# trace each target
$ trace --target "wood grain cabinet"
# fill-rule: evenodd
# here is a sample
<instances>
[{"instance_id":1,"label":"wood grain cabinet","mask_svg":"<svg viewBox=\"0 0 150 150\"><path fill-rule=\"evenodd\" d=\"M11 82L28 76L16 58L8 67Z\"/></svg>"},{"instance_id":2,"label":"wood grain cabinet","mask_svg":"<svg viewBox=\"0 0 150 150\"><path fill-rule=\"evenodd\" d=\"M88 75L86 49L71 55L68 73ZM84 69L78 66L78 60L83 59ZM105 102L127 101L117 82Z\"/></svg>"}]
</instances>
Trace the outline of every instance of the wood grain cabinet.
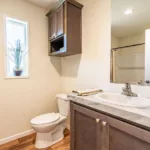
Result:
<instances>
[{"instance_id":1,"label":"wood grain cabinet","mask_svg":"<svg viewBox=\"0 0 150 150\"><path fill-rule=\"evenodd\" d=\"M49 17L49 40L52 40L56 38L57 30L56 26L57 28L57 20L56 16L57 18L56 13L52 13Z\"/></svg>"},{"instance_id":2,"label":"wood grain cabinet","mask_svg":"<svg viewBox=\"0 0 150 150\"><path fill-rule=\"evenodd\" d=\"M72 101L71 106L71 150L150 150L150 132L134 125L124 122L100 113L89 109L79 105L75 104Z\"/></svg>"},{"instance_id":3,"label":"wood grain cabinet","mask_svg":"<svg viewBox=\"0 0 150 150\"><path fill-rule=\"evenodd\" d=\"M65 0L60 6L55 9L54 9L47 14L46 16L48 17L49 23L49 33L50 51L50 55L55 56L67 56L72 55L79 54L83 51L81 50L82 44L82 11L83 5L82 5L74 0Z\"/></svg>"},{"instance_id":4,"label":"wood grain cabinet","mask_svg":"<svg viewBox=\"0 0 150 150\"><path fill-rule=\"evenodd\" d=\"M57 16L56 14L57 18L57 35L56 33L57 37L58 37L64 34L64 4L62 4L56 11Z\"/></svg>"},{"instance_id":5,"label":"wood grain cabinet","mask_svg":"<svg viewBox=\"0 0 150 150\"><path fill-rule=\"evenodd\" d=\"M51 41L57 38L61 35L64 34L64 24L63 20L64 22L63 18L64 20L63 16L64 18L63 5L64 7L63 3L61 6L57 8L57 10L50 14L49 17L49 40Z\"/></svg>"}]
</instances>

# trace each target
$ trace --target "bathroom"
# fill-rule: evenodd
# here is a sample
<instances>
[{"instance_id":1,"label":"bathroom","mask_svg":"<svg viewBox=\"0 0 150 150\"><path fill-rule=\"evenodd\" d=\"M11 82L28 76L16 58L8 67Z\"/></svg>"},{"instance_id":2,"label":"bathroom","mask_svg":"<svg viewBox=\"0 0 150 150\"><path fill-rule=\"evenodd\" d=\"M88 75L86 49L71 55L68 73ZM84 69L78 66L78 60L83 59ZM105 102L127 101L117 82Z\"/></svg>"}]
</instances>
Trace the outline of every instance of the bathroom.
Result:
<instances>
[{"instance_id":1,"label":"bathroom","mask_svg":"<svg viewBox=\"0 0 150 150\"><path fill-rule=\"evenodd\" d=\"M8 143L16 144L14 141L34 133L30 122L34 117L51 112L58 112L58 108L56 94L65 93L71 94L73 90L82 90L96 88L103 89L104 91L108 91L121 93L124 86L124 84L112 83L110 82L111 64L110 66L111 56L110 50L111 48L111 19L112 13L111 4L116 0L76 0L83 5L82 12L82 52L81 54L64 57L48 56L49 45L48 38L48 20L46 15L53 7L59 3L57 0L50 0L46 1L38 0L0 0L0 61L1 59L0 68L0 124L0 148ZM29 52L28 54L29 60L28 67L28 75L22 78L10 78L6 76L6 59L5 55L6 50L5 19L7 17L17 19L28 23L28 48ZM132 91L144 97L150 97L150 86L132 85ZM149 2L145 1L140 3L141 8L148 6ZM128 6L123 9L126 9L133 6ZM31 147L25 149L33 149L32 145ZM4 149L14 149L9 147ZM134 10L135 14L136 10Z\"/></svg>"}]
</instances>

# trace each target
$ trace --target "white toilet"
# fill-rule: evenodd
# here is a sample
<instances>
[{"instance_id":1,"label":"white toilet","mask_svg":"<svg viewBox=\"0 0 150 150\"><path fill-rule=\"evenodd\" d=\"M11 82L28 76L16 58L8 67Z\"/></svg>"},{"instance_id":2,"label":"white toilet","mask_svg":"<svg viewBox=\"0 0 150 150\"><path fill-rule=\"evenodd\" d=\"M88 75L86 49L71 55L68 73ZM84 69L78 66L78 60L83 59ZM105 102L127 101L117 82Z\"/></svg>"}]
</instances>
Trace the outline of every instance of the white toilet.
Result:
<instances>
[{"instance_id":1,"label":"white toilet","mask_svg":"<svg viewBox=\"0 0 150 150\"><path fill-rule=\"evenodd\" d=\"M57 100L59 109L59 113L51 113L45 114L38 116L31 120L31 123L33 128L37 133L35 147L38 148L45 148L50 146L63 139L64 137L64 133L63 135L64 130L66 127L66 121L69 114L69 99L67 98L67 94L59 94L61 95L57 95Z\"/></svg>"}]
</instances>

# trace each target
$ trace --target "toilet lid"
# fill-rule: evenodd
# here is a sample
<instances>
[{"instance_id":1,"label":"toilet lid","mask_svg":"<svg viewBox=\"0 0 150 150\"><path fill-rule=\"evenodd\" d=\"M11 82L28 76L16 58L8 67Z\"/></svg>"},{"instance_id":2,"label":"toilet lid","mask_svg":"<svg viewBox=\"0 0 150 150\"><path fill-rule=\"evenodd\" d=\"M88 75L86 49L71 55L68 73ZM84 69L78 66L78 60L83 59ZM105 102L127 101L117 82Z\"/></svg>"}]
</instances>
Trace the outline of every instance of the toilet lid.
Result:
<instances>
[{"instance_id":1,"label":"toilet lid","mask_svg":"<svg viewBox=\"0 0 150 150\"><path fill-rule=\"evenodd\" d=\"M57 113L49 113L47 114L46 114L38 116L31 120L31 123L37 125L51 123L57 121L60 117L61 116Z\"/></svg>"}]
</instances>

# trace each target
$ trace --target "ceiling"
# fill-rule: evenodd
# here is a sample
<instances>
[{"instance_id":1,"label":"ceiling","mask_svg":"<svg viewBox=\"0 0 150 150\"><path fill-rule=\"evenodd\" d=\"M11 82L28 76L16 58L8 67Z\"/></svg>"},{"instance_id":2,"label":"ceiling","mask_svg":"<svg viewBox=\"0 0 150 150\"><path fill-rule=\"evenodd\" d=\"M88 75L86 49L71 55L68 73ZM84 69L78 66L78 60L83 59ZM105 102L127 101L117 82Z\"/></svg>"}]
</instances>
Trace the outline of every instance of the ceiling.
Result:
<instances>
[{"instance_id":1,"label":"ceiling","mask_svg":"<svg viewBox=\"0 0 150 150\"><path fill-rule=\"evenodd\" d=\"M118 37L118 38L128 36L136 35L137 33L142 32L147 29L150 28L150 0L112 0L112 35ZM27 0L42 7L50 9L53 7L55 7L61 0ZM124 15L124 11L129 8L132 8L134 11L134 13L130 15Z\"/></svg>"},{"instance_id":2,"label":"ceiling","mask_svg":"<svg viewBox=\"0 0 150 150\"><path fill-rule=\"evenodd\" d=\"M60 0L26 0L28 1L38 5L45 8L49 8L49 9L55 6L59 3Z\"/></svg>"},{"instance_id":3,"label":"ceiling","mask_svg":"<svg viewBox=\"0 0 150 150\"><path fill-rule=\"evenodd\" d=\"M140 32L142 32L147 29L150 28L150 0L112 0L112 35L113 35L117 37L122 37L135 35ZM134 10L133 14L129 15L125 15L124 13L127 8L131 8Z\"/></svg>"}]
</instances>

